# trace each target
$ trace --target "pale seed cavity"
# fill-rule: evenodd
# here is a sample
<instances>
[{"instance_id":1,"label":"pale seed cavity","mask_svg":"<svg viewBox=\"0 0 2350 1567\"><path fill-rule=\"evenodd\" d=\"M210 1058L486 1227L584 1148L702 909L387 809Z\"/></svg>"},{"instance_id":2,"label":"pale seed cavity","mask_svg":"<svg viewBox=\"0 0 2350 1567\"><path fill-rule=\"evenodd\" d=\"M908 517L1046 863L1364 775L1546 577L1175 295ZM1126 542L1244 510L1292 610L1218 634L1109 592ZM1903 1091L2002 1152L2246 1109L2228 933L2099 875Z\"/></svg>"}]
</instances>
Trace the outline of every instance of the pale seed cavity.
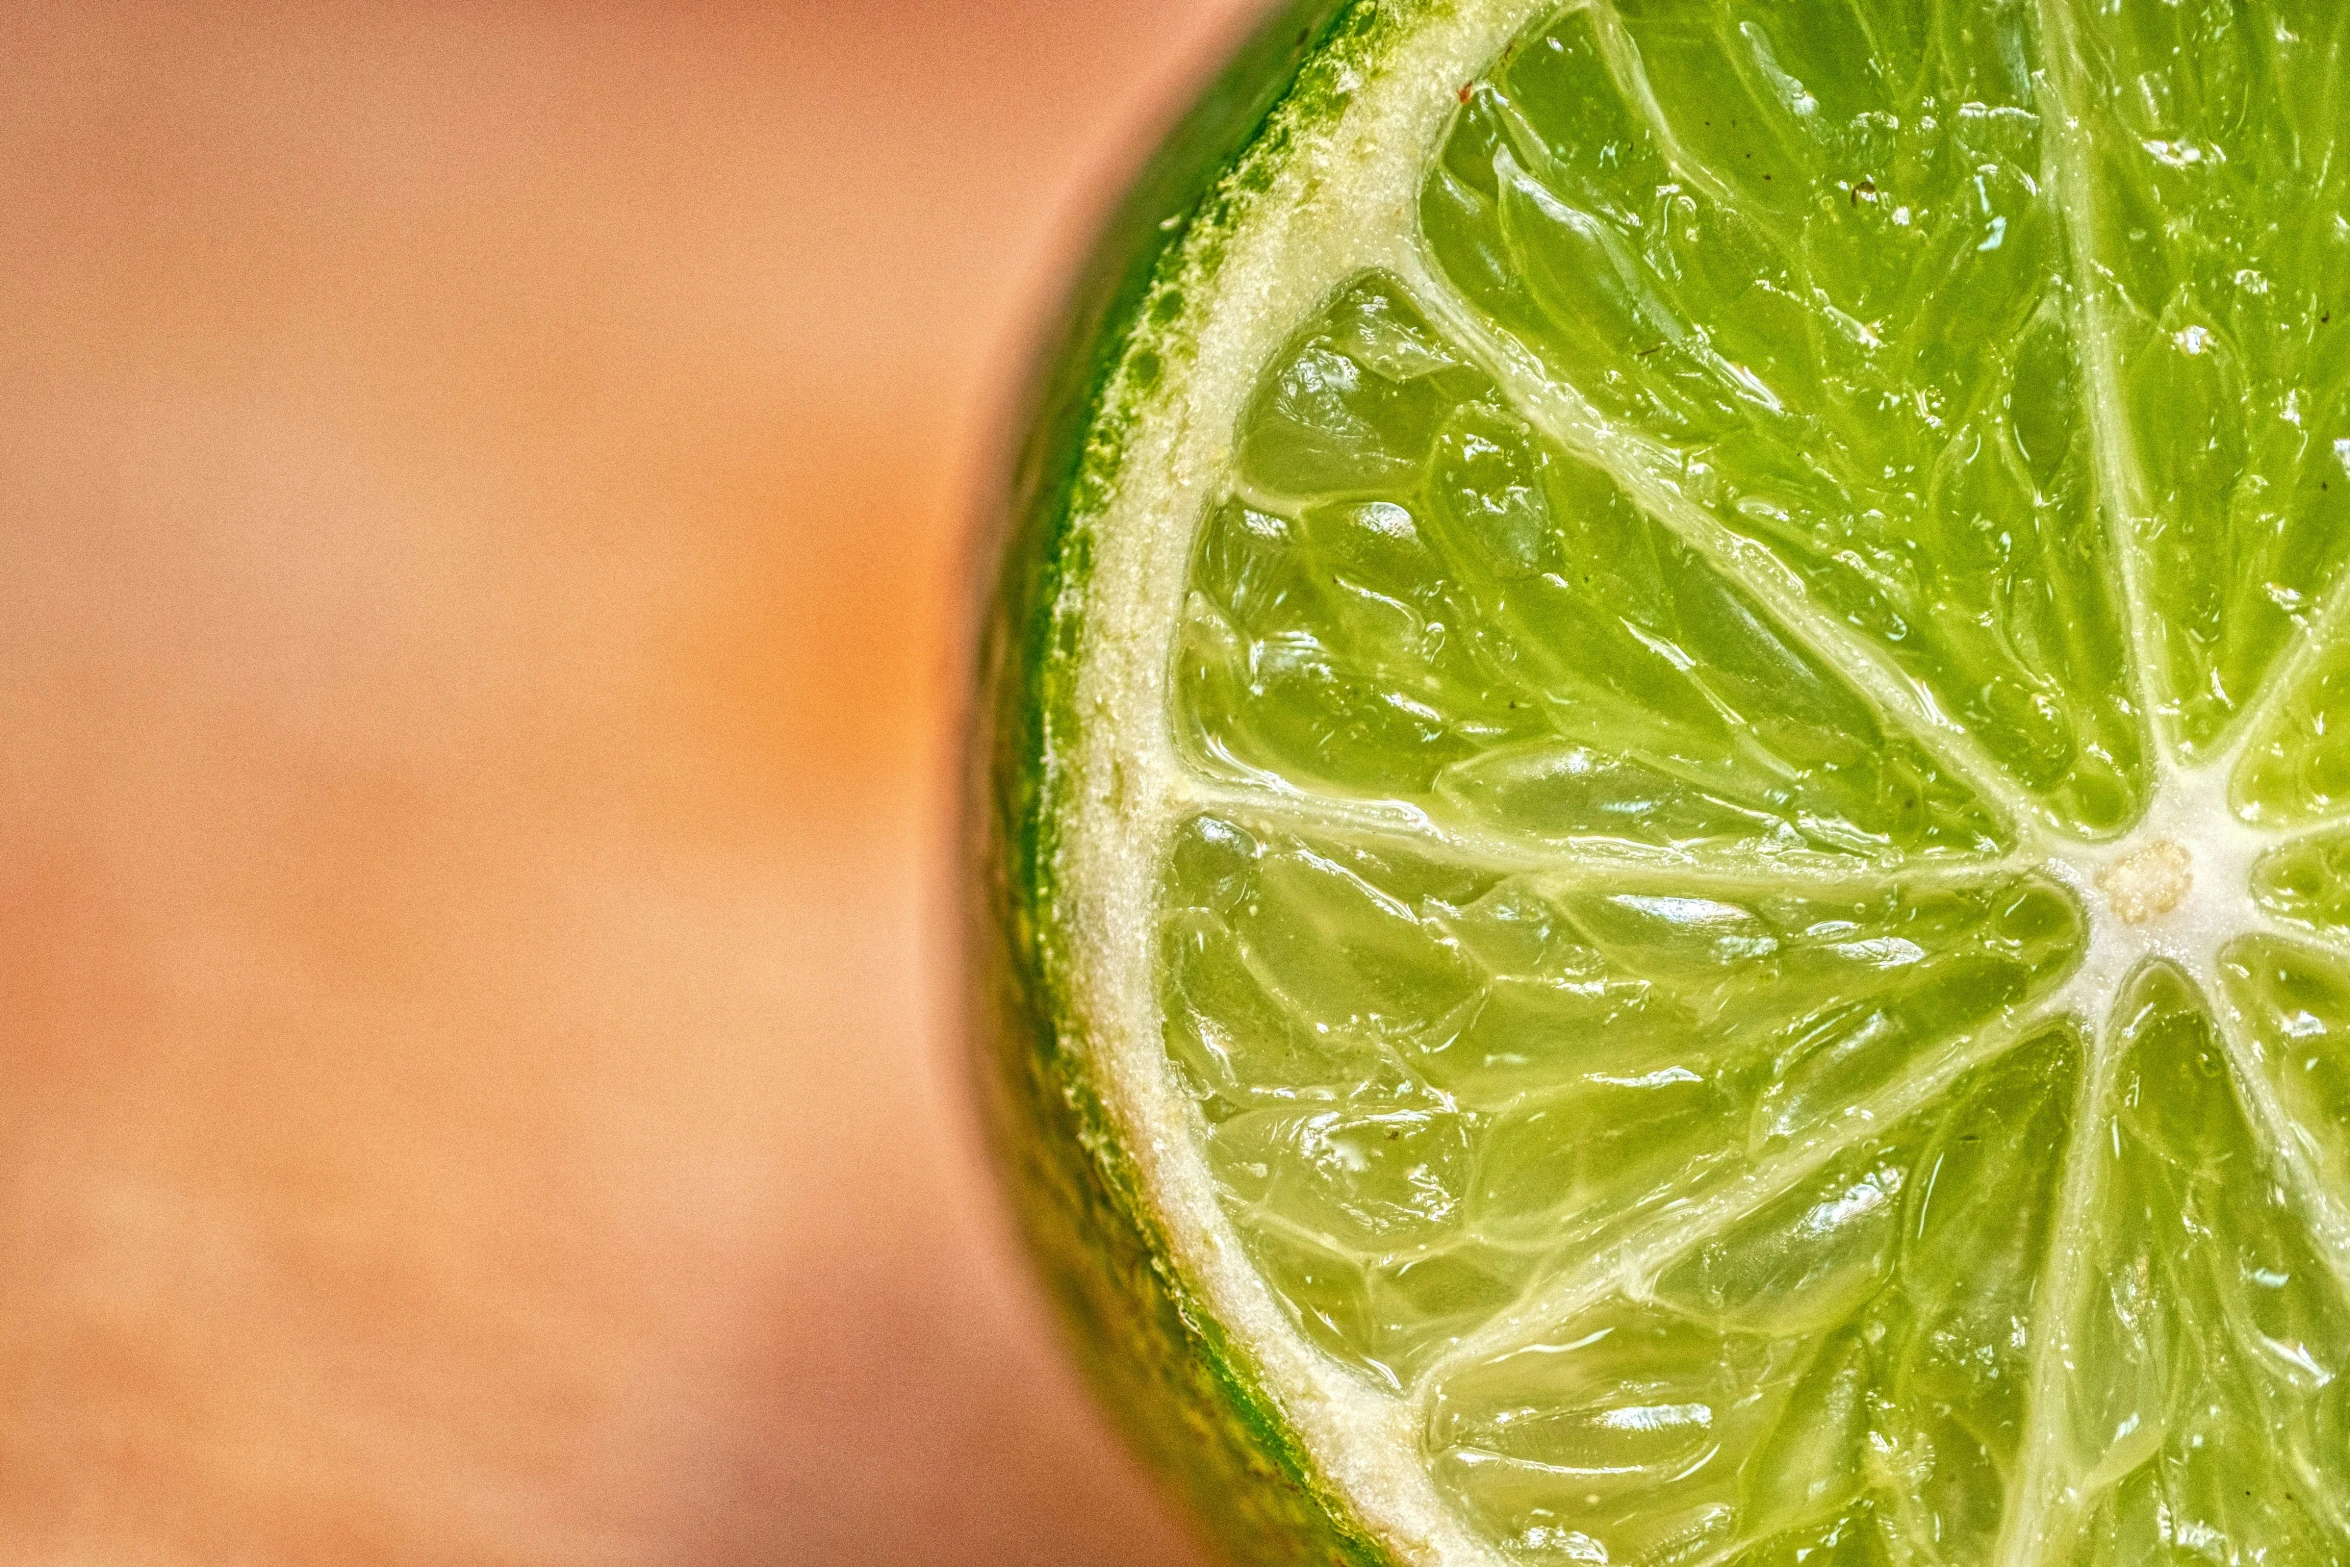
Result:
<instances>
[{"instance_id":1,"label":"pale seed cavity","mask_svg":"<svg viewBox=\"0 0 2350 1567\"><path fill-rule=\"evenodd\" d=\"M2095 876L2095 885L2104 893L2111 911L2127 925L2141 926L2177 910L2194 886L2192 856L2184 846L2168 838L2151 842L2116 859Z\"/></svg>"}]
</instances>

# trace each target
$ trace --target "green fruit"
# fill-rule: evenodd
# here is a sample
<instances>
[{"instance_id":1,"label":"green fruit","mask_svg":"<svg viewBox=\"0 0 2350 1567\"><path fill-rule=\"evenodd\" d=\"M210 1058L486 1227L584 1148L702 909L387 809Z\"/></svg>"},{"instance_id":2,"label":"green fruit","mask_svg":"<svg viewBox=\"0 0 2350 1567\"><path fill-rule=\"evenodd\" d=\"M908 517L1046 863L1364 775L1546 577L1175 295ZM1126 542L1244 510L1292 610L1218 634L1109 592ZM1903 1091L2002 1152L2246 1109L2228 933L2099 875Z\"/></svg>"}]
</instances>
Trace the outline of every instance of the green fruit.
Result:
<instances>
[{"instance_id":1,"label":"green fruit","mask_svg":"<svg viewBox=\"0 0 2350 1567\"><path fill-rule=\"evenodd\" d=\"M2350 1564L2350 517L2350 33L2350 10L2209 0L1631 0L1575 5L1385 0L1279 14L1192 115L1111 226L1036 395L984 645L971 779L973 974L997 1138L1036 1246L1110 1405L1240 1559L1274 1563Z\"/></svg>"}]
</instances>

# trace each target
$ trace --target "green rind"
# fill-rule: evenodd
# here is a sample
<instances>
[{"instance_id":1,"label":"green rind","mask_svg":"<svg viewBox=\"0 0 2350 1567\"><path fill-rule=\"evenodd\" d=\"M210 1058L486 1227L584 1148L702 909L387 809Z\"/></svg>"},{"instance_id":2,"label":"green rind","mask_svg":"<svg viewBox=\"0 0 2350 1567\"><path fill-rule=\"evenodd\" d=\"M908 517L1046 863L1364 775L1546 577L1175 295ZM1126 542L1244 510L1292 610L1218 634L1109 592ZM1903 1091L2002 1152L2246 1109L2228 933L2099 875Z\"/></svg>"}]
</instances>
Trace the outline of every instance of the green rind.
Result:
<instances>
[{"instance_id":1,"label":"green rind","mask_svg":"<svg viewBox=\"0 0 2350 1567\"><path fill-rule=\"evenodd\" d=\"M1120 386L1147 389L1157 367L1135 344L1146 315L1179 306L1178 268L1198 269L1287 137L1343 108L1347 78L1325 62L1375 46L1388 20L1367 0L1289 0L1246 43L1127 193L1080 275L1023 402L1015 460L989 527L997 567L978 630L964 800L966 990L991 1141L1024 1231L1090 1380L1130 1439L1189 1506L1213 1543L1235 1562L1390 1567L1396 1559L1356 1517L1289 1427L1252 1359L1218 1324L1176 1262L1107 1108L1066 972L1057 867L1078 648L1075 613L1093 562L1084 520L1116 481L1129 421Z\"/></svg>"}]
</instances>

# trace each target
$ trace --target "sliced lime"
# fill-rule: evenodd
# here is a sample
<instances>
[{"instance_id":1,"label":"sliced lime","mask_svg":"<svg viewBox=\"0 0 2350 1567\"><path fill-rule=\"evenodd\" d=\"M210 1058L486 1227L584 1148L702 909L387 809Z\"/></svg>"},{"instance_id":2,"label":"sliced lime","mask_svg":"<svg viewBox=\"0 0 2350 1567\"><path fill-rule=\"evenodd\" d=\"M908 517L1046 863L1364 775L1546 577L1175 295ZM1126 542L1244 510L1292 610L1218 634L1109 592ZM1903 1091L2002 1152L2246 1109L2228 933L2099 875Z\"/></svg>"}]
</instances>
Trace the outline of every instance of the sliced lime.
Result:
<instances>
[{"instance_id":1,"label":"sliced lime","mask_svg":"<svg viewBox=\"0 0 2350 1567\"><path fill-rule=\"evenodd\" d=\"M1246 67L1204 111L1239 143L1132 227L1141 257L1045 422L1009 565L988 700L986 987L997 1032L1002 1124L1039 1238L1133 1424L1257 1560L1721 1566L2350 1561L2350 444L2350 11L2214 0L1642 0L1385 4L1307 17L1301 62ZM1260 123L1249 86L1287 82Z\"/></svg>"}]
</instances>

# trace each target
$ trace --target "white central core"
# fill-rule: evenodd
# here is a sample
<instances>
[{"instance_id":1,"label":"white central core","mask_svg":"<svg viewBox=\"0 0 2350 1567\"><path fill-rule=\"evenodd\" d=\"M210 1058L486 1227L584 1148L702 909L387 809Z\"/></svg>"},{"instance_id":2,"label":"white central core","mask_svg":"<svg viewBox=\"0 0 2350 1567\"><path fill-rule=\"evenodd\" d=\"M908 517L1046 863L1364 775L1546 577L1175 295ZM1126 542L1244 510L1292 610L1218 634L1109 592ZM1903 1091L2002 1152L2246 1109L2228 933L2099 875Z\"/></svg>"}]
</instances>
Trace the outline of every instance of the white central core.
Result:
<instances>
[{"instance_id":1,"label":"white central core","mask_svg":"<svg viewBox=\"0 0 2350 1567\"><path fill-rule=\"evenodd\" d=\"M2252 865L2272 839L2237 819L2227 801L2228 766L2213 765L2192 769L2167 769L2154 801L2137 828L2117 842L2097 846L2045 838L2038 847L2049 873L2072 886L2089 923L2089 949L2073 985L2075 1002L2098 1023L2122 981L2148 959L2162 957L2178 964L2209 994L2215 994L2219 954L2235 938L2265 927L2251 894Z\"/></svg>"}]
</instances>

